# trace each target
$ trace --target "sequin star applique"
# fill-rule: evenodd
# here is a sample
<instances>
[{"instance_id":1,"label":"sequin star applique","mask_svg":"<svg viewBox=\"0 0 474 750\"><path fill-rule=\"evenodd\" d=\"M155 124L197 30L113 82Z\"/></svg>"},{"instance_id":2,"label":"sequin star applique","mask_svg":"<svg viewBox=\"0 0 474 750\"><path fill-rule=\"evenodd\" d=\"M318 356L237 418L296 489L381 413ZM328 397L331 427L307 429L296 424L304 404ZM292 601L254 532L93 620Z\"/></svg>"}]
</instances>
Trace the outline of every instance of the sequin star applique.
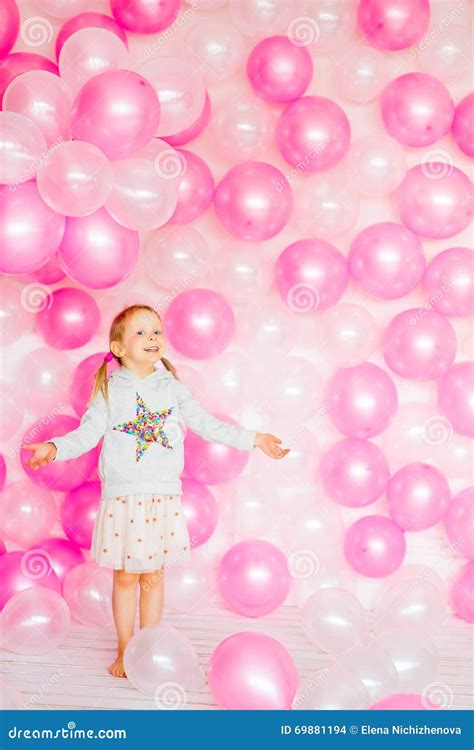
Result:
<instances>
[{"instance_id":1,"label":"sequin star applique","mask_svg":"<svg viewBox=\"0 0 474 750\"><path fill-rule=\"evenodd\" d=\"M173 449L165 432L165 422L172 413L174 406L159 412L152 412L146 405L138 393L136 393L136 419L128 422L124 422L113 427L112 429L136 436L136 461L137 463L152 444L157 443L168 449Z\"/></svg>"}]
</instances>

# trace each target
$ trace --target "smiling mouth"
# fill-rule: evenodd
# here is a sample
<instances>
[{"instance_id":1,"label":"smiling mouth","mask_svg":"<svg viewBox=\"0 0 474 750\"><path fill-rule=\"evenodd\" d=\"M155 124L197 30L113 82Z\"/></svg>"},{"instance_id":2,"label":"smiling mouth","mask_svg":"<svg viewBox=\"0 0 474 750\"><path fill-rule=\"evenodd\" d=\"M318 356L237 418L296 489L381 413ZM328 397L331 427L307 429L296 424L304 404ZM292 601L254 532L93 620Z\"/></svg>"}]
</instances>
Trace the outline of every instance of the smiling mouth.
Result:
<instances>
[{"instance_id":1,"label":"smiling mouth","mask_svg":"<svg viewBox=\"0 0 474 750\"><path fill-rule=\"evenodd\" d=\"M146 348L145 351L150 352L155 352L155 353L159 351L159 347L149 347L151 348Z\"/></svg>"}]
</instances>

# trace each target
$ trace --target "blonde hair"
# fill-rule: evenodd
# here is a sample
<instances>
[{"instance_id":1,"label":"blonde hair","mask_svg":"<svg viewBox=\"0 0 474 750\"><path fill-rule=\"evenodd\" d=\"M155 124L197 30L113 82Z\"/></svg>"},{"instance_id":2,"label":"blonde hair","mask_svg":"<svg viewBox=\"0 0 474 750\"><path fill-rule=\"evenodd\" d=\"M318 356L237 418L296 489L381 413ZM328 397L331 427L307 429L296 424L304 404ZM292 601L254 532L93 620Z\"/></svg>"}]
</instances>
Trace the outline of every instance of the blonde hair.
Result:
<instances>
[{"instance_id":1,"label":"blonde hair","mask_svg":"<svg viewBox=\"0 0 474 750\"><path fill-rule=\"evenodd\" d=\"M161 323L161 318L158 312L152 307L148 305L135 304L125 308L114 318L110 327L109 336L109 350L112 342L117 341L122 342L126 324L131 315L137 311L146 310L157 315ZM108 404L108 389L107 366L108 362L104 359L95 376L95 382L90 400L91 402L100 391ZM170 371L177 380L179 379L176 369L168 359L162 357L161 360L165 368ZM116 361L121 365L121 359L111 352L110 352Z\"/></svg>"}]
</instances>

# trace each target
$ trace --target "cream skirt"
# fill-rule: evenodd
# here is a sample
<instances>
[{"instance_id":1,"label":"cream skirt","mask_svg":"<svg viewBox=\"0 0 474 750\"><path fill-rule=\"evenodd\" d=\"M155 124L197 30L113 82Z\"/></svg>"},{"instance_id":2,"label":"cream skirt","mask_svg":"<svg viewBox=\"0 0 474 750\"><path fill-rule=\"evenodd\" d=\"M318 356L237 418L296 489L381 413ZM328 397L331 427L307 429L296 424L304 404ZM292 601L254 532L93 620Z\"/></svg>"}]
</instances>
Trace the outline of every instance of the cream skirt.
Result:
<instances>
[{"instance_id":1,"label":"cream skirt","mask_svg":"<svg viewBox=\"0 0 474 750\"><path fill-rule=\"evenodd\" d=\"M136 494L117 497L103 497L100 502L93 532L90 556L101 566L133 572L149 572L158 570L164 565L179 565L191 559L190 540L186 521L181 505L181 494Z\"/></svg>"}]
</instances>

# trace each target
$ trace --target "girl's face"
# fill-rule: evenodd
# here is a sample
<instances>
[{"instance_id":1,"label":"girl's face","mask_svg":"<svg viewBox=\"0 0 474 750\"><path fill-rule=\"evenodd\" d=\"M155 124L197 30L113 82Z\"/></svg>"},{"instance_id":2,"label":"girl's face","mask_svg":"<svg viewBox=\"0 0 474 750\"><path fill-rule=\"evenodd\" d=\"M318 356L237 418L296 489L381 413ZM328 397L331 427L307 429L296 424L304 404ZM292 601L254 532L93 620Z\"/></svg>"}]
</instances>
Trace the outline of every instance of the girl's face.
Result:
<instances>
[{"instance_id":1,"label":"girl's face","mask_svg":"<svg viewBox=\"0 0 474 750\"><path fill-rule=\"evenodd\" d=\"M127 322L124 333L123 341L121 349L124 353L120 355L126 359L128 358L137 364L146 363L156 363L163 355L166 343L163 333L160 319L156 314L147 310L135 311Z\"/></svg>"}]
</instances>

